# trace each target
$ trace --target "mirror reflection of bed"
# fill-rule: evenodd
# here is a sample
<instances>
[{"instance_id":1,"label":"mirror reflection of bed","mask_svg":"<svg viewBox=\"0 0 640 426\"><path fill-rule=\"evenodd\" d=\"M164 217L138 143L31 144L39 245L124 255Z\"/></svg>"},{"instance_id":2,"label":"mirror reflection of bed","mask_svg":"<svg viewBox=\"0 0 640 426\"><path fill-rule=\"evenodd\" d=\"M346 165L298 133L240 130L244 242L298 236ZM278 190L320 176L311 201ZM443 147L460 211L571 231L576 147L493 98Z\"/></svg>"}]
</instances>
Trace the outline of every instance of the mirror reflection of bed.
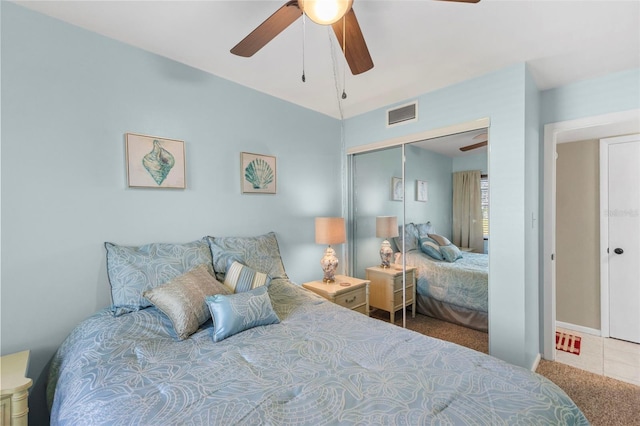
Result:
<instances>
[{"instance_id":1,"label":"mirror reflection of bed","mask_svg":"<svg viewBox=\"0 0 640 426\"><path fill-rule=\"evenodd\" d=\"M376 237L375 220L377 216L397 215L400 230L405 229L405 265L416 267L416 303L417 315L423 315L470 329L488 332L488 172L487 144L462 152L459 147L475 145L487 135L486 128L469 132L411 143L404 146L405 193L402 201L393 200L392 178L402 176L402 147L398 146L354 155L352 163L353 270L354 275L364 278L366 268L381 262L378 255L381 239ZM402 239L401 234L390 240L397 259L401 263ZM374 311L372 315L389 320L390 315ZM396 318L401 317L401 312L396 312ZM411 307L406 314L410 319Z\"/></svg>"}]
</instances>

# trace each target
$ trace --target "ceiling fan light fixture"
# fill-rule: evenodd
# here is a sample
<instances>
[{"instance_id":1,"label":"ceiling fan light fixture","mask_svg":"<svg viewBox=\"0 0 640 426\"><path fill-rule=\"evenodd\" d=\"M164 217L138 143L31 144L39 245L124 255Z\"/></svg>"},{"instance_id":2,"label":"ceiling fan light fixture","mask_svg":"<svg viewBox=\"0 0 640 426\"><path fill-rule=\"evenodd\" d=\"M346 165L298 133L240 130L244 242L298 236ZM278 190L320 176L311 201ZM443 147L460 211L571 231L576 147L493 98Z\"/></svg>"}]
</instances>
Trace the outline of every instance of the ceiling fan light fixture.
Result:
<instances>
[{"instance_id":1,"label":"ceiling fan light fixture","mask_svg":"<svg viewBox=\"0 0 640 426\"><path fill-rule=\"evenodd\" d=\"M299 8L314 22L321 25L330 25L340 20L344 15L348 13L352 6L353 0L299 0Z\"/></svg>"}]
</instances>

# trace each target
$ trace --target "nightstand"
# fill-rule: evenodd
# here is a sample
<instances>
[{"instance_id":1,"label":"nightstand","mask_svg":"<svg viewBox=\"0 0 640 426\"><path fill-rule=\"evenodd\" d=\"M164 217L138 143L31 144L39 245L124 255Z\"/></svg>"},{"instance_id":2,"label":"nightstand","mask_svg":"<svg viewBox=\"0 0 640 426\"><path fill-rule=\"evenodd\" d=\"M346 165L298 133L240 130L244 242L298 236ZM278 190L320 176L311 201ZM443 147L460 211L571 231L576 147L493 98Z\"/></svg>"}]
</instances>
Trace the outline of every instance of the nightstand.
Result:
<instances>
[{"instance_id":1,"label":"nightstand","mask_svg":"<svg viewBox=\"0 0 640 426\"><path fill-rule=\"evenodd\" d=\"M309 282L302 284L303 287L319 295L332 302L344 307L364 314L369 316L369 281L341 275L335 275L335 283L326 283L321 280ZM350 286L341 286L340 283L348 283Z\"/></svg>"},{"instance_id":2,"label":"nightstand","mask_svg":"<svg viewBox=\"0 0 640 426\"><path fill-rule=\"evenodd\" d=\"M24 377L28 366L30 350L0 357L0 426L28 425L28 391L32 385L32 379Z\"/></svg>"},{"instance_id":3,"label":"nightstand","mask_svg":"<svg viewBox=\"0 0 640 426\"><path fill-rule=\"evenodd\" d=\"M402 269L398 270L393 267L389 268L382 268L378 266L366 268L366 277L370 282L370 307L379 309L390 312L390 322L395 323L395 312L403 307L403 293L402 288L403 284ZM412 317L415 317L415 281L416 267L410 266L406 266L406 306L412 305Z\"/></svg>"}]
</instances>

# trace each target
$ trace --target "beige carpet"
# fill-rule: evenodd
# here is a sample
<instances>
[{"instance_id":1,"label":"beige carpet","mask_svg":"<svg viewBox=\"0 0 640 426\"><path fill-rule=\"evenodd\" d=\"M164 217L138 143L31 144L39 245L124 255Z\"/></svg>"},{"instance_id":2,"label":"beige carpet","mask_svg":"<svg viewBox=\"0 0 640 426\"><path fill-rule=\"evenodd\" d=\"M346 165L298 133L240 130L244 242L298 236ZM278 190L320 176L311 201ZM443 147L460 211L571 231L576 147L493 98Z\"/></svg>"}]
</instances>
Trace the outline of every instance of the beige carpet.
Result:
<instances>
[{"instance_id":1,"label":"beige carpet","mask_svg":"<svg viewBox=\"0 0 640 426\"><path fill-rule=\"evenodd\" d=\"M537 372L555 383L562 388L583 412L593 426L629 426L640 425L640 387L578 369L556 362L541 360ZM413 319L408 310L407 315L407 328L427 335L456 343L488 354L488 334L456 325L419 314ZM372 310L371 317L389 322L389 313L378 310ZM396 313L395 324L402 327L402 316L400 311Z\"/></svg>"}]
</instances>

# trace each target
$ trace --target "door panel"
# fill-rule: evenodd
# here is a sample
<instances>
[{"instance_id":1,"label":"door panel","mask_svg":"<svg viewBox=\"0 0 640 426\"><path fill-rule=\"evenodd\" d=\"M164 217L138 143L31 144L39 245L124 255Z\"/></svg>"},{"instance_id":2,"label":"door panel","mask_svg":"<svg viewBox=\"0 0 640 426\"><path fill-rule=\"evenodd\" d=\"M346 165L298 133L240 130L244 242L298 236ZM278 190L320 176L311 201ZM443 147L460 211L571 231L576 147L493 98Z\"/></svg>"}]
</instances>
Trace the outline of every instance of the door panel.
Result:
<instances>
[{"instance_id":1,"label":"door panel","mask_svg":"<svg viewBox=\"0 0 640 426\"><path fill-rule=\"evenodd\" d=\"M609 299L610 337L640 343L640 137L633 141L608 144L608 193L609 199L607 215L608 220L609 250L608 254L609 268Z\"/></svg>"}]
</instances>

